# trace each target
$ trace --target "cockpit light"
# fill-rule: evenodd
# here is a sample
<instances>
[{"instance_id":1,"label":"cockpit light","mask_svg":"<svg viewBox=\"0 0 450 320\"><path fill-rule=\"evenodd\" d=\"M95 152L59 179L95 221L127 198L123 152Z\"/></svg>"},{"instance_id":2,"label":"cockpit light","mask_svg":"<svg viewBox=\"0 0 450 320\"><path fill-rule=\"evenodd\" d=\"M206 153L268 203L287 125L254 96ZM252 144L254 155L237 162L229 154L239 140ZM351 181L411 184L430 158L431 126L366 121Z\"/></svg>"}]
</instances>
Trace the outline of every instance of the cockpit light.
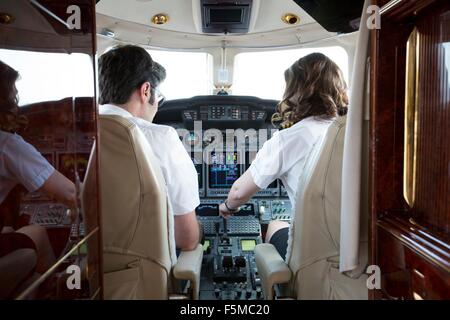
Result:
<instances>
[{"instance_id":1,"label":"cockpit light","mask_svg":"<svg viewBox=\"0 0 450 320\"><path fill-rule=\"evenodd\" d=\"M159 13L159 14L154 15L151 20L153 24L159 25L163 25L169 22L169 16L167 14L163 13Z\"/></svg>"},{"instance_id":2,"label":"cockpit light","mask_svg":"<svg viewBox=\"0 0 450 320\"><path fill-rule=\"evenodd\" d=\"M1 13L0 11L0 24L10 24L14 22L15 21L15 17L10 14L6 13Z\"/></svg>"},{"instance_id":3,"label":"cockpit light","mask_svg":"<svg viewBox=\"0 0 450 320\"><path fill-rule=\"evenodd\" d=\"M288 13L282 16L282 21L287 24L291 25L295 25L299 23L300 21L300 17L297 15L292 13Z\"/></svg>"}]
</instances>

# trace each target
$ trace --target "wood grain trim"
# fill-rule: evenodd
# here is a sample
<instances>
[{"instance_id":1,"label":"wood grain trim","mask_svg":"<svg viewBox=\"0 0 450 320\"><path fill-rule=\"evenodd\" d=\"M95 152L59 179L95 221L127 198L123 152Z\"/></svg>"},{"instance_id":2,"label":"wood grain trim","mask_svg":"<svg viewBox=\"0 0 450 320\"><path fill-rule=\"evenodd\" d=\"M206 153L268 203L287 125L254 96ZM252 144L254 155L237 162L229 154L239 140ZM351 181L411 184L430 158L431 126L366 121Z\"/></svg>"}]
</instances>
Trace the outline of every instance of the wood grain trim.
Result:
<instances>
[{"instance_id":1,"label":"wood grain trim","mask_svg":"<svg viewBox=\"0 0 450 320\"><path fill-rule=\"evenodd\" d=\"M427 7L433 3L438 0L393 0L390 1L382 7L380 13L382 14L382 18L390 18L394 20L403 19L410 17L411 15L415 16L423 9Z\"/></svg>"},{"instance_id":2,"label":"wood grain trim","mask_svg":"<svg viewBox=\"0 0 450 320\"><path fill-rule=\"evenodd\" d=\"M448 240L438 238L430 233L424 228L418 225L411 219L402 218L395 216L391 213L378 220L377 225L400 241L404 245L421 256L446 273L450 273L450 245L448 244Z\"/></svg>"}]
</instances>

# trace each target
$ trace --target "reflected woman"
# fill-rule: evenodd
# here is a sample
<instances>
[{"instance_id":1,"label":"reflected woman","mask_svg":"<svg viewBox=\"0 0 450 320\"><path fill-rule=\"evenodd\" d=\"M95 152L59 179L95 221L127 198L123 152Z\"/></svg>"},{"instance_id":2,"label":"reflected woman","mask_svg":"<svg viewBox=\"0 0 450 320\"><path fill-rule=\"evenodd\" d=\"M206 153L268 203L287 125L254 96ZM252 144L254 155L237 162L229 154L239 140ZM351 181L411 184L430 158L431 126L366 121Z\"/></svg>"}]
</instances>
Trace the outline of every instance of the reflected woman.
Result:
<instances>
[{"instance_id":1,"label":"reflected woman","mask_svg":"<svg viewBox=\"0 0 450 320\"><path fill-rule=\"evenodd\" d=\"M282 181L286 189L293 208L295 208L295 200L299 179L303 165L316 144L326 133L331 123L337 116L346 114L348 105L347 87L342 72L334 62L324 55L319 53L313 53L298 60L285 72L286 88L283 99L279 105L277 112L272 119L274 123L279 123L282 130L274 134L272 138L265 143L250 167L233 185L225 202L220 205L219 209L221 214L226 217L238 211L240 206L248 202L259 190L264 189L277 179ZM289 223L278 221L272 221L269 225L265 240L274 245L282 257L286 257L289 229Z\"/></svg>"},{"instance_id":2,"label":"reflected woman","mask_svg":"<svg viewBox=\"0 0 450 320\"><path fill-rule=\"evenodd\" d=\"M0 61L0 206L16 186L21 185L30 192L39 191L70 207L76 207L76 189L73 183L56 170L52 166L34 147L26 142L16 132L23 128L27 122L25 117L19 115L18 94L15 84L19 77L19 73L11 67ZM55 262L55 257L48 238L46 230L40 226L36 225L27 226L16 231L9 226L5 227L4 222L18 212L0 212L0 233L16 232L23 233L33 240L37 250L37 261L36 272L43 273Z\"/></svg>"}]
</instances>

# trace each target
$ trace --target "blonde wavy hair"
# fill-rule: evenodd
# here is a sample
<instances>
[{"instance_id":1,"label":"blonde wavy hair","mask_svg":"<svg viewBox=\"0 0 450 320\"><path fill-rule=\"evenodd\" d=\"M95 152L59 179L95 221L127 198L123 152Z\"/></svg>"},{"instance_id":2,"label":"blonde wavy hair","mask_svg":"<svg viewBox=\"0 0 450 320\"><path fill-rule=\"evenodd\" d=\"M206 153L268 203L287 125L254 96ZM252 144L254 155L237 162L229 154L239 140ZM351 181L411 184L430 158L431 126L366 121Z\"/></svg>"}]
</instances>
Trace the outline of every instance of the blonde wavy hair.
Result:
<instances>
[{"instance_id":1,"label":"blonde wavy hair","mask_svg":"<svg viewBox=\"0 0 450 320\"><path fill-rule=\"evenodd\" d=\"M272 123L277 126L283 129L288 128L306 118L313 116L322 119L332 119L340 115L344 115L347 113L349 101L347 93L347 86L342 72L338 66L330 59L326 56L320 53L313 53L298 60L285 72L286 88L283 99L279 104L277 108L277 112L272 116Z\"/></svg>"}]
</instances>

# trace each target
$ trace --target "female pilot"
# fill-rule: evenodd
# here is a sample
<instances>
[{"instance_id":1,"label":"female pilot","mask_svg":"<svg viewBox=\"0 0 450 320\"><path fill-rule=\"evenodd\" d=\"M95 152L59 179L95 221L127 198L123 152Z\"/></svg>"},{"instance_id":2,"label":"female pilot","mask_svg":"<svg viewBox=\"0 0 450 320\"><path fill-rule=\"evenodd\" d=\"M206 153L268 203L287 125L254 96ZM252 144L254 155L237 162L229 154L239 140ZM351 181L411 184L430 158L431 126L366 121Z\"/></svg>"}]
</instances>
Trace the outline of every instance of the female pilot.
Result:
<instances>
[{"instance_id":1,"label":"female pilot","mask_svg":"<svg viewBox=\"0 0 450 320\"><path fill-rule=\"evenodd\" d=\"M233 185L225 202L220 205L219 209L221 214L226 217L238 211L240 205L247 203L254 194L270 185L275 179L280 179L284 184L293 208L295 208L295 197L302 166L317 141L326 134L328 127L336 116L346 114L348 105L347 87L341 71L337 65L323 54L313 53L298 60L285 72L286 88L283 99L279 105L277 112L271 120L279 123L282 130L274 134L272 138L265 143L250 167ZM286 258L289 224L281 221L272 221L269 225L266 236L266 241L274 245L282 257Z\"/></svg>"},{"instance_id":2,"label":"female pilot","mask_svg":"<svg viewBox=\"0 0 450 320\"><path fill-rule=\"evenodd\" d=\"M18 72L4 63L0 61L0 206L16 186L21 185L30 192L39 191L70 207L76 207L76 190L73 183L52 167L48 162L34 147L23 140L16 132L26 125L26 117L19 116L18 93L15 84L19 77ZM54 263L55 259L45 228L35 225L30 225L15 231L26 235L33 240L37 251L37 259L36 272L43 273ZM4 222L13 215L18 213L1 211L0 216L0 233L15 232L11 227L5 227ZM20 272L20 266L17 266L16 272Z\"/></svg>"}]
</instances>

